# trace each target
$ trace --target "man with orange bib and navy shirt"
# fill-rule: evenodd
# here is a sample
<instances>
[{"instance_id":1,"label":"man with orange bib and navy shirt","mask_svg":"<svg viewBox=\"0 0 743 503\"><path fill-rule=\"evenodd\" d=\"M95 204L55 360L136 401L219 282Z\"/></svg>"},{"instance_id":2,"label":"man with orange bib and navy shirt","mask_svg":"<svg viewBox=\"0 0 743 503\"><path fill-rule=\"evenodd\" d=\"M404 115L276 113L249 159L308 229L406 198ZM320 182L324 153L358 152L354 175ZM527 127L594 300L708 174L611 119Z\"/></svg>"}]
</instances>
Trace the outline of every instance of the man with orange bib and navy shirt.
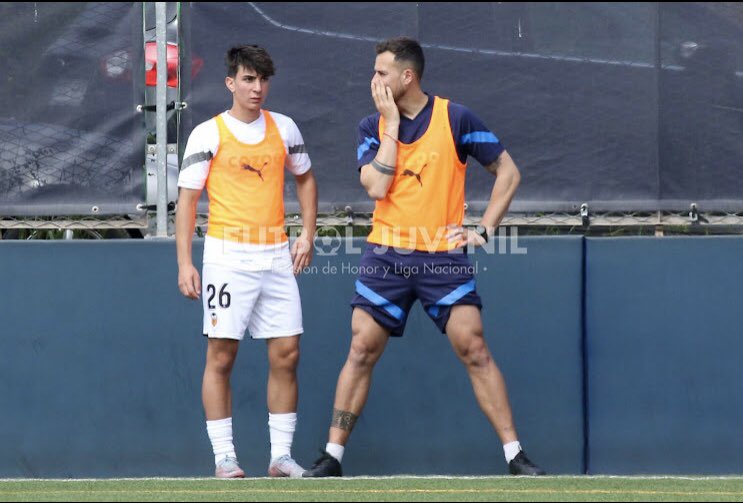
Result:
<instances>
[{"instance_id":1,"label":"man with orange bib and navy shirt","mask_svg":"<svg viewBox=\"0 0 743 503\"><path fill-rule=\"evenodd\" d=\"M484 337L480 311L481 301L476 291L472 267L462 248L482 245L489 239L507 211L520 179L519 171L496 137L466 107L424 93L420 86L424 68L424 54L417 41L406 38L397 38L378 43L371 92L378 113L361 120L359 128L358 162L361 183L376 203L369 245L362 258L353 306L351 348L338 380L328 442L325 451L304 477L342 476L341 463L347 441L367 399L373 367L383 352L390 336L402 337L408 312L416 299L420 300L426 312L442 332L447 335L455 352L467 369L478 403L502 441L510 473L517 475L541 475L545 473L527 458L518 441L503 377L492 358ZM472 155L496 177L489 204L477 230L463 229L465 172L467 155Z\"/></svg>"},{"instance_id":2,"label":"man with orange bib and navy shirt","mask_svg":"<svg viewBox=\"0 0 743 503\"><path fill-rule=\"evenodd\" d=\"M231 48L226 54L227 76L224 83L233 96L232 108L197 126L189 137L179 178L180 191L176 217L176 239L180 290L188 299L202 299L204 316L203 332L208 338L202 393L207 429L215 457L215 475L219 478L236 478L246 476L238 462L233 442L230 377L240 343L247 329L252 339L266 339L269 363L267 394L271 451L268 475L274 477L300 477L304 471L290 455L297 418L296 412L298 392L296 372L299 358L299 338L303 331L300 299L295 275L310 264L317 209L317 189L308 154L297 125L287 116L261 109L267 96L275 65L262 47L248 45ZM295 176L304 229L290 249L284 227L284 169ZM209 222L204 244L203 283L192 262L192 244L198 199L205 186L209 197Z\"/></svg>"}]
</instances>

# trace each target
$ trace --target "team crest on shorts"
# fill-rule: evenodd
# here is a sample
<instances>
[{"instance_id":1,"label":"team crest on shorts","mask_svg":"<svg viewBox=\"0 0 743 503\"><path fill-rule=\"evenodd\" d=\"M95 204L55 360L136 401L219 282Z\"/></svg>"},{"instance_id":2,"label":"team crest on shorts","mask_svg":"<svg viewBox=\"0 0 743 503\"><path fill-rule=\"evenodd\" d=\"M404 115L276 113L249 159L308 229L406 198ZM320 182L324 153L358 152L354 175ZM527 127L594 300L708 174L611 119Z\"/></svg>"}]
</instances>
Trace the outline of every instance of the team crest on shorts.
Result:
<instances>
[{"instance_id":1,"label":"team crest on shorts","mask_svg":"<svg viewBox=\"0 0 743 503\"><path fill-rule=\"evenodd\" d=\"M216 326L218 322L218 318L216 314L217 313L211 313L211 323L213 327L217 327Z\"/></svg>"}]
</instances>

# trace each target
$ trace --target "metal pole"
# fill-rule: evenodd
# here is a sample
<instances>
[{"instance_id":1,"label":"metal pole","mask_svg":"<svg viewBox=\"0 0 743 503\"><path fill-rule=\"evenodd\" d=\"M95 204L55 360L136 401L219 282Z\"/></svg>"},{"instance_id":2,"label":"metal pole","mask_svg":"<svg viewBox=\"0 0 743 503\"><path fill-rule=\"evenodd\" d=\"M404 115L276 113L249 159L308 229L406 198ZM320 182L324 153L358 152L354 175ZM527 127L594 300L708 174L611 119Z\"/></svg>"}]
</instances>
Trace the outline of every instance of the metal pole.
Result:
<instances>
[{"instance_id":1,"label":"metal pole","mask_svg":"<svg viewBox=\"0 0 743 503\"><path fill-rule=\"evenodd\" d=\"M167 112L166 107L167 95L167 51L166 26L167 22L165 2L156 2L156 32L157 54L156 119L156 141L157 177L157 227L156 236L162 238L167 236L167 140Z\"/></svg>"}]
</instances>

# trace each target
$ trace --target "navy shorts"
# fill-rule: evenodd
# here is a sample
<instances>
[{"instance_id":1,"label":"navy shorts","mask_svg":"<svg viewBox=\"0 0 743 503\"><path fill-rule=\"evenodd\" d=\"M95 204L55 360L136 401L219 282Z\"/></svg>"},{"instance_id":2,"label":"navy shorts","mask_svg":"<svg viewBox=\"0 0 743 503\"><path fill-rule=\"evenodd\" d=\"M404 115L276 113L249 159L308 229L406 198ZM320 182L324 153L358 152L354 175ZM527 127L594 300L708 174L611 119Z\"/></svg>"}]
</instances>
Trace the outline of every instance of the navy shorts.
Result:
<instances>
[{"instance_id":1,"label":"navy shorts","mask_svg":"<svg viewBox=\"0 0 743 503\"><path fill-rule=\"evenodd\" d=\"M370 243L361 259L356 287L356 294L351 303L352 307L362 309L370 314L380 325L389 330L392 336L402 336L409 311L416 299L421 300L424 310L444 333L453 305L472 305L482 308L481 300L476 291L474 268L464 251L430 253L422 251L399 253L391 248Z\"/></svg>"}]
</instances>

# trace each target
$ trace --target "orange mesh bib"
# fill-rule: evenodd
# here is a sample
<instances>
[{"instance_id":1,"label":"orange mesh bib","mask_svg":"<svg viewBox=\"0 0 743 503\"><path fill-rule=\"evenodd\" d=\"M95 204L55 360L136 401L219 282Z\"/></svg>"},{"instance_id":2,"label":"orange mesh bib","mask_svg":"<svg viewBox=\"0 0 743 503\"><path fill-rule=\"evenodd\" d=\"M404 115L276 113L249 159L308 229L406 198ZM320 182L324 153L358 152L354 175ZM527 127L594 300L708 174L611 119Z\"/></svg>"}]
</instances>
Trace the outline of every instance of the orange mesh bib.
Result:
<instances>
[{"instance_id":1,"label":"orange mesh bib","mask_svg":"<svg viewBox=\"0 0 743 503\"><path fill-rule=\"evenodd\" d=\"M456 244L450 244L446 238L446 226L450 224L462 225L464 214L464 194L466 165L459 160L448 116L448 100L435 97L431 120L427 130L422 137L410 144L398 143L396 174L385 199L377 201L373 217L373 229L368 238L369 242L393 247L426 251L445 251L454 248ZM379 138L383 137L384 119L380 117Z\"/></svg>"},{"instance_id":2,"label":"orange mesh bib","mask_svg":"<svg viewBox=\"0 0 743 503\"><path fill-rule=\"evenodd\" d=\"M247 144L239 142L226 125L221 115L216 117L220 140L218 152L212 162L206 185L209 198L209 221L207 235L219 239L254 244L278 244L288 241L284 229L284 207L283 200L284 182L285 146L270 112L262 111L266 124L265 138L257 144Z\"/></svg>"}]
</instances>

